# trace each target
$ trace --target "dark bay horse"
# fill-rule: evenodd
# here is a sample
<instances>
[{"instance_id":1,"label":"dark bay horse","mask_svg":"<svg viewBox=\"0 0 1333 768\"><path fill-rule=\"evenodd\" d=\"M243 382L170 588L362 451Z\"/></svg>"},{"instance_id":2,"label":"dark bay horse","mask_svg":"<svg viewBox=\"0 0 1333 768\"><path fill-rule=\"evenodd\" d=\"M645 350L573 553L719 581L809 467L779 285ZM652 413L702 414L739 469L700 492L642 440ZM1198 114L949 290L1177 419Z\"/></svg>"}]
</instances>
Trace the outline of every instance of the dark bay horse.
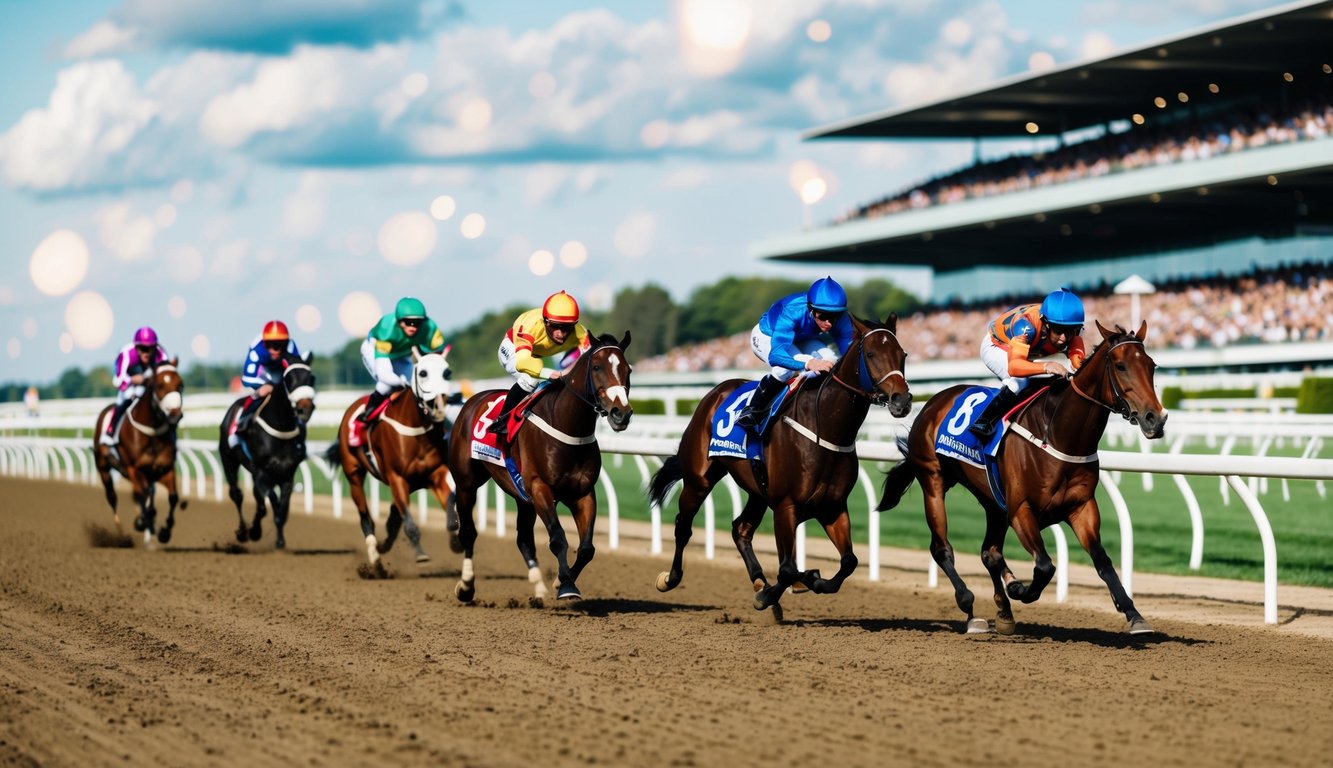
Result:
<instances>
[{"instance_id":1,"label":"dark bay horse","mask_svg":"<svg viewBox=\"0 0 1333 768\"><path fill-rule=\"evenodd\" d=\"M624 351L631 341L627 330L620 342L607 333L592 340L590 348L536 400L525 417L526 425L513 437L508 451L522 469L520 474L530 500L523 499L505 467L471 458L472 437L482 438L498 413L504 389L479 392L466 402L452 431L450 451L459 521L459 535L464 551L463 575L455 591L460 601L469 602L476 592L472 558L477 533L473 513L478 488L490 478L516 502L517 546L527 565L539 598L546 592L537 563L533 527L539 516L549 535L549 547L559 566L554 586L559 598L581 598L575 579L594 556L593 535L597 508L596 487L603 463L594 432L600 414L617 433L627 427L633 412L629 401L630 365ZM557 502L571 510L580 536L575 564L567 565L568 542L557 515Z\"/></svg>"},{"instance_id":2,"label":"dark bay horse","mask_svg":"<svg viewBox=\"0 0 1333 768\"><path fill-rule=\"evenodd\" d=\"M664 592L676 587L683 578L683 552L691 537L693 518L711 491L728 473L748 495L741 514L733 521L732 537L745 563L755 594L753 604L758 611L777 605L785 589L799 582L817 593L835 593L859 563L852 549L847 499L859 475L855 441L872 403L888 406L891 414L899 419L909 413L912 399L903 371L906 355L895 335L897 316L892 315L882 324L853 317L854 341L829 374L807 380L775 419L765 440L766 488L747 459L708 456L713 413L743 381L736 378L720 384L703 397L683 435L678 450L653 477L648 490L650 500L661 507L673 483L683 479L675 525L675 553L671 570L658 575L657 588ZM841 555L839 571L831 578L823 579L817 570L798 571L795 556L795 533L799 523L812 519L818 520ZM772 507L779 562L777 584L770 585L753 551L752 538L768 507Z\"/></svg>"},{"instance_id":3,"label":"dark bay horse","mask_svg":"<svg viewBox=\"0 0 1333 768\"><path fill-rule=\"evenodd\" d=\"M1041 529L1064 522L1069 525L1111 593L1114 606L1126 616L1133 635L1153 632L1126 592L1100 540L1100 514L1095 495L1100 469L1095 453L1112 412L1139 426L1149 440L1162 437L1167 415L1153 387L1155 364L1144 348L1146 321L1135 334L1119 326L1113 331L1096 324L1104 340L1069 380L1056 380L1044 393L1029 400L1011 421L1015 426L1004 435L997 457L1007 511L997 502L983 469L950 457L937 455L933 444L940 425L966 386L956 386L939 392L925 405L913 425L904 449L906 460L886 474L879 510L893 509L913 479L922 485L926 518L932 535L931 554L953 584L957 605L968 617L968 632L988 632L984 619L973 619L974 596L956 572L953 549L948 540L944 493L961 482L978 500L986 511L987 524L980 555L993 581L997 608L996 632L1011 635L1016 629L1010 598L1026 603L1035 602L1056 572L1041 537ZM1033 578L1027 586L1015 578L1003 556L1004 539L1010 526L1034 560Z\"/></svg>"},{"instance_id":4,"label":"dark bay horse","mask_svg":"<svg viewBox=\"0 0 1333 768\"><path fill-rule=\"evenodd\" d=\"M94 462L104 488L106 498L112 509L115 523L119 527L118 500L111 471L116 470L132 484L134 501L140 508L134 523L135 530L143 532L146 545L156 533L158 542L166 545L171 539L177 505L185 509L188 503L179 501L176 482L176 428L183 415L183 382L173 360L153 364L146 375L145 393L129 407L119 427L120 436L117 450L104 445L95 436L93 445ZM160 481L168 491L169 510L164 527L157 529L155 519L155 485ZM109 405L100 412L95 425L94 436L102 435L114 405Z\"/></svg>"},{"instance_id":5,"label":"dark bay horse","mask_svg":"<svg viewBox=\"0 0 1333 768\"><path fill-rule=\"evenodd\" d=\"M348 442L352 422L364 409L369 396L358 398L346 411L341 421L337 438L324 456L332 468L340 465L349 483L350 494L358 511L369 563L373 566L378 564L380 554L390 551L401 527L412 545L418 564L431 559L420 546L420 530L411 514L410 496L413 491L429 488L446 511L451 510L446 446L448 431L446 408L452 393L446 350L444 354L424 354L415 362L410 389L395 393L379 420L366 433L363 445L352 447ZM392 498L384 540L379 542L365 496L364 484L367 473L389 486Z\"/></svg>"},{"instance_id":6,"label":"dark bay horse","mask_svg":"<svg viewBox=\"0 0 1333 768\"><path fill-rule=\"evenodd\" d=\"M287 521L294 474L306 455L305 427L314 411L315 376L310 366L311 355L303 358L287 354L282 361L283 374L273 380L272 390L257 407L240 445L232 449L228 444L229 427L247 398L240 398L227 409L220 427L219 452L231 499L236 507L239 521L235 536L239 542L259 541L262 535L262 520L266 513L265 498L272 505L274 522L277 532L276 549L285 549L284 527ZM252 523L247 529L242 509L243 495L238 484L238 473L243 466L253 477L256 510Z\"/></svg>"}]
</instances>

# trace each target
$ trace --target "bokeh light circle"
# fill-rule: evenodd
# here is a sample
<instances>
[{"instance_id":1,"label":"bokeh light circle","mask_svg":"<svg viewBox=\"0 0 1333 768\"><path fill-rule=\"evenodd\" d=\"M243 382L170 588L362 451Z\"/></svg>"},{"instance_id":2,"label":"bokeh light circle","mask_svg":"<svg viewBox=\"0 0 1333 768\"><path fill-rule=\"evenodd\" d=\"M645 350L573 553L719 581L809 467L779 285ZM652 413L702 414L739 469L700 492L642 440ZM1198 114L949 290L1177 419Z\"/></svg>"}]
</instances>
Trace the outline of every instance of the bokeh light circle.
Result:
<instances>
[{"instance_id":1,"label":"bokeh light circle","mask_svg":"<svg viewBox=\"0 0 1333 768\"><path fill-rule=\"evenodd\" d=\"M389 218L381 227L378 234L378 245L380 253L390 263L400 266L414 266L425 260L435 246L437 238L437 229L434 221L428 214L418 211L410 211L397 214Z\"/></svg>"},{"instance_id":2,"label":"bokeh light circle","mask_svg":"<svg viewBox=\"0 0 1333 768\"><path fill-rule=\"evenodd\" d=\"M811 41L819 43L827 42L831 37L831 26L828 21L821 19L812 20L807 26L806 31L807 36Z\"/></svg>"},{"instance_id":3,"label":"bokeh light circle","mask_svg":"<svg viewBox=\"0 0 1333 768\"><path fill-rule=\"evenodd\" d=\"M485 232L486 224L485 217L478 213L472 213L463 218L460 224L460 232L462 236L468 239L477 239Z\"/></svg>"},{"instance_id":4,"label":"bokeh light circle","mask_svg":"<svg viewBox=\"0 0 1333 768\"><path fill-rule=\"evenodd\" d=\"M61 333L58 341L58 345L61 352L67 354L73 351L75 345L73 337L68 331Z\"/></svg>"},{"instance_id":5,"label":"bokeh light circle","mask_svg":"<svg viewBox=\"0 0 1333 768\"><path fill-rule=\"evenodd\" d=\"M363 291L355 291L346 295L339 304L338 313L339 322L345 332L354 336L364 336L379 319L382 313L378 300L372 295Z\"/></svg>"},{"instance_id":6,"label":"bokeh light circle","mask_svg":"<svg viewBox=\"0 0 1333 768\"><path fill-rule=\"evenodd\" d=\"M295 318L298 328L306 332L314 332L320 327L322 320L322 316L318 308L310 304L304 304L296 310Z\"/></svg>"},{"instance_id":7,"label":"bokeh light circle","mask_svg":"<svg viewBox=\"0 0 1333 768\"><path fill-rule=\"evenodd\" d=\"M15 337L11 337L7 343L7 353L10 358L17 358L20 356L22 349L22 344L19 338Z\"/></svg>"},{"instance_id":8,"label":"bokeh light circle","mask_svg":"<svg viewBox=\"0 0 1333 768\"><path fill-rule=\"evenodd\" d=\"M559 253L561 263L568 268L574 269L580 267L586 262L588 255L587 247L581 241L569 241L562 246Z\"/></svg>"},{"instance_id":9,"label":"bokeh light circle","mask_svg":"<svg viewBox=\"0 0 1333 768\"><path fill-rule=\"evenodd\" d=\"M191 341L191 350L195 357L202 359L207 358L210 352L211 345L208 337L202 334L196 334Z\"/></svg>"},{"instance_id":10,"label":"bokeh light circle","mask_svg":"<svg viewBox=\"0 0 1333 768\"><path fill-rule=\"evenodd\" d=\"M63 296L76 288L86 275L89 263L89 250L85 241L79 234L67 229L59 229L50 234L40 242L31 255L29 270L32 281L40 292L49 296Z\"/></svg>"},{"instance_id":11,"label":"bokeh light circle","mask_svg":"<svg viewBox=\"0 0 1333 768\"><path fill-rule=\"evenodd\" d=\"M188 305L184 297L177 295L170 298L167 303L167 309L168 313L172 318L179 319L183 318L186 313Z\"/></svg>"},{"instance_id":12,"label":"bokeh light circle","mask_svg":"<svg viewBox=\"0 0 1333 768\"><path fill-rule=\"evenodd\" d=\"M452 217L456 210L456 202L451 196L445 195L440 195L433 200L430 206L430 213L432 217L438 221L444 221Z\"/></svg>"},{"instance_id":13,"label":"bokeh light circle","mask_svg":"<svg viewBox=\"0 0 1333 768\"><path fill-rule=\"evenodd\" d=\"M650 213L643 212L631 215L618 225L613 236L613 244L622 255L632 258L641 258L649 252L656 236L657 226L657 217Z\"/></svg>"},{"instance_id":14,"label":"bokeh light circle","mask_svg":"<svg viewBox=\"0 0 1333 768\"><path fill-rule=\"evenodd\" d=\"M537 276L544 276L549 274L553 270L555 257L549 250L542 249L534 252L529 258L528 266L530 271Z\"/></svg>"},{"instance_id":15,"label":"bokeh light circle","mask_svg":"<svg viewBox=\"0 0 1333 768\"><path fill-rule=\"evenodd\" d=\"M39 328L36 318L31 317L25 317L21 323L21 330L24 337L30 340L36 338Z\"/></svg>"},{"instance_id":16,"label":"bokeh light circle","mask_svg":"<svg viewBox=\"0 0 1333 768\"><path fill-rule=\"evenodd\" d=\"M110 338L114 330L114 313L110 304L104 297L94 291L81 291L73 296L66 306L64 317L66 326L76 346L87 351L102 348Z\"/></svg>"}]
</instances>

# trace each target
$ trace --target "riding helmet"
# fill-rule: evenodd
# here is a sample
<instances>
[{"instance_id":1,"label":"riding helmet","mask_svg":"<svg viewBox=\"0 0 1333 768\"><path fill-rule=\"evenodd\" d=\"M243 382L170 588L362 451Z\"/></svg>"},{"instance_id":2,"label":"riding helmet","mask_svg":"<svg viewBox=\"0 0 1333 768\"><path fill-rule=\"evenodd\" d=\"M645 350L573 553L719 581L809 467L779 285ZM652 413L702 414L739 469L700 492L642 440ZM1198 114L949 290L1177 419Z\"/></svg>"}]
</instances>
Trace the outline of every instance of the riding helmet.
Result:
<instances>
[{"instance_id":1,"label":"riding helmet","mask_svg":"<svg viewBox=\"0 0 1333 768\"><path fill-rule=\"evenodd\" d=\"M424 304L418 299L410 297L404 297L397 302L395 310L395 319L399 320L410 319L423 319L427 316Z\"/></svg>"},{"instance_id":2,"label":"riding helmet","mask_svg":"<svg viewBox=\"0 0 1333 768\"><path fill-rule=\"evenodd\" d=\"M136 330L134 336L134 343L137 345L158 345L158 337L155 331L151 327L145 326Z\"/></svg>"},{"instance_id":3,"label":"riding helmet","mask_svg":"<svg viewBox=\"0 0 1333 768\"><path fill-rule=\"evenodd\" d=\"M1068 326L1080 326L1084 324L1085 314L1083 303L1068 287L1063 286L1051 293L1043 300L1040 310L1041 315L1049 324Z\"/></svg>"},{"instance_id":4,"label":"riding helmet","mask_svg":"<svg viewBox=\"0 0 1333 768\"><path fill-rule=\"evenodd\" d=\"M573 323L579 320L580 313L578 305L573 297L562 290L547 298L543 305L543 318L554 323Z\"/></svg>"},{"instance_id":5,"label":"riding helmet","mask_svg":"<svg viewBox=\"0 0 1333 768\"><path fill-rule=\"evenodd\" d=\"M278 320L271 320L264 325L262 333L262 341L288 341L290 338L287 326L282 322Z\"/></svg>"},{"instance_id":6,"label":"riding helmet","mask_svg":"<svg viewBox=\"0 0 1333 768\"><path fill-rule=\"evenodd\" d=\"M843 312L847 311L847 293L830 275L817 280L812 284L807 293L807 301L810 309L830 313Z\"/></svg>"}]
</instances>

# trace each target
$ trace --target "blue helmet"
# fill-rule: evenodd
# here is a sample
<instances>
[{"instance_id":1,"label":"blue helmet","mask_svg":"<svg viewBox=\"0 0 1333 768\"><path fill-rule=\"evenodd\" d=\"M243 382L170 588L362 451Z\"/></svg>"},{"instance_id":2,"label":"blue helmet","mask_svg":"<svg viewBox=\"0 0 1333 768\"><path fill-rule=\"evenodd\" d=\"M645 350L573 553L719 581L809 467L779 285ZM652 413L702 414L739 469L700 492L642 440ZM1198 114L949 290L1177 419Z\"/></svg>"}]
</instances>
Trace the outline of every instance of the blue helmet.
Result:
<instances>
[{"instance_id":1,"label":"blue helmet","mask_svg":"<svg viewBox=\"0 0 1333 768\"><path fill-rule=\"evenodd\" d=\"M830 276L816 280L807 291L807 301L810 309L833 313L847 311L847 295L845 290Z\"/></svg>"},{"instance_id":2,"label":"blue helmet","mask_svg":"<svg viewBox=\"0 0 1333 768\"><path fill-rule=\"evenodd\" d=\"M1055 325L1074 326L1084 325L1085 315L1083 303L1069 288L1063 287L1049 294L1042 302L1040 312L1045 321Z\"/></svg>"}]
</instances>

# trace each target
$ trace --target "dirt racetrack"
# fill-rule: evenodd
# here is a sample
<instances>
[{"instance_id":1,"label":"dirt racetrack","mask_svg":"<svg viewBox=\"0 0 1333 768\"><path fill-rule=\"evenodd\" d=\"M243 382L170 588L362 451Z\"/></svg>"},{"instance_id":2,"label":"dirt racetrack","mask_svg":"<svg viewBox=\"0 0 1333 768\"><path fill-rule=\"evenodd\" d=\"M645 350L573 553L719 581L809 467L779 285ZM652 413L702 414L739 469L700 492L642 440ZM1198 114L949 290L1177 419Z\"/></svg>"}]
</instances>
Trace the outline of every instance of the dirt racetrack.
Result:
<instances>
[{"instance_id":1,"label":"dirt racetrack","mask_svg":"<svg viewBox=\"0 0 1333 768\"><path fill-rule=\"evenodd\" d=\"M601 551L580 582L587 600L535 608L512 540L483 535L478 553L478 603L465 607L452 597L460 563L437 528L424 533L434 561L419 568L401 545L386 560L396 579L363 581L356 572L359 533L352 522L293 514L286 553L273 552L271 527L246 553L231 545L231 508L195 499L179 517L174 541L160 550L92 548L84 526L111 522L98 488L5 478L0 487L0 765L342 766L347 765L931 765L982 764L1327 765L1333 758L1333 641L1268 629L1150 617L1161 634L1130 640L1118 616L1045 599L1020 609L1018 636L964 637L948 591L868 583L859 573L837 596L788 595L784 624L752 610L738 557L720 548L717 564L692 557L681 589L661 595L651 586L665 560Z\"/></svg>"}]
</instances>

